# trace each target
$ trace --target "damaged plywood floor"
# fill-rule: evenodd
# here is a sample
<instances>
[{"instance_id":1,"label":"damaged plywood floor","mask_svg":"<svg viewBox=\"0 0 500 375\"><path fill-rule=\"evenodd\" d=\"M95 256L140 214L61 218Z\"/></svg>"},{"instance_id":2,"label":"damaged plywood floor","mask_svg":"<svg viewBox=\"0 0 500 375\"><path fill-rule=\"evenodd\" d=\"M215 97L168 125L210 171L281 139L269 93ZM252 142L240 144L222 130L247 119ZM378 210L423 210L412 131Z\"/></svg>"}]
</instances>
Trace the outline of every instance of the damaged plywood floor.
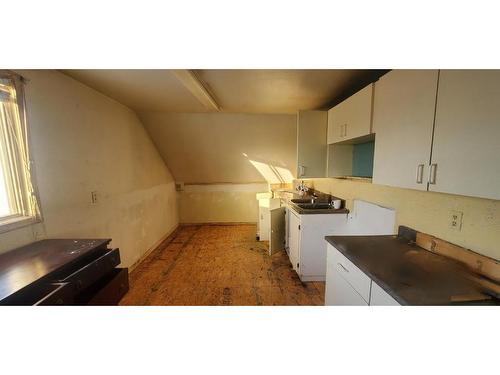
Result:
<instances>
[{"instance_id":1,"label":"damaged plywood floor","mask_svg":"<svg viewBox=\"0 0 500 375\"><path fill-rule=\"evenodd\" d=\"M267 250L267 243L255 241L256 225L191 225L179 227L170 238L133 270L130 276L130 289L119 304L124 305L304 305L324 305L324 282L302 283L291 267L288 257L284 251L269 257Z\"/></svg>"}]
</instances>

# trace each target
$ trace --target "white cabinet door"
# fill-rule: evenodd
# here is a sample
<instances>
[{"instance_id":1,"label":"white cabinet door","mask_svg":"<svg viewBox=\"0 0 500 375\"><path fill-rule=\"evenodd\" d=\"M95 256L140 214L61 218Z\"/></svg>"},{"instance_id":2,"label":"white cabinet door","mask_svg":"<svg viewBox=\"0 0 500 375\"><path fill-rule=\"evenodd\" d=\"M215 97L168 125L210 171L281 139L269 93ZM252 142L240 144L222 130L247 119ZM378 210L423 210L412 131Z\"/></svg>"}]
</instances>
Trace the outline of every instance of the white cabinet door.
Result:
<instances>
[{"instance_id":1,"label":"white cabinet door","mask_svg":"<svg viewBox=\"0 0 500 375\"><path fill-rule=\"evenodd\" d=\"M500 200L500 70L444 70L440 72L432 156L429 190L433 191L494 199Z\"/></svg>"},{"instance_id":2,"label":"white cabinet door","mask_svg":"<svg viewBox=\"0 0 500 375\"><path fill-rule=\"evenodd\" d=\"M298 178L305 177L326 177L327 146L326 142L327 132L327 111L299 111L297 117L297 174Z\"/></svg>"},{"instance_id":3,"label":"white cabinet door","mask_svg":"<svg viewBox=\"0 0 500 375\"><path fill-rule=\"evenodd\" d=\"M367 306L367 303L338 272L331 262L327 262L327 273L325 295L325 305L334 306Z\"/></svg>"},{"instance_id":4,"label":"white cabinet door","mask_svg":"<svg viewBox=\"0 0 500 375\"><path fill-rule=\"evenodd\" d=\"M284 249L285 249L286 222L285 217L286 214L285 207L281 207L270 210L270 219L271 225L269 247L269 255L274 254Z\"/></svg>"},{"instance_id":5,"label":"white cabinet door","mask_svg":"<svg viewBox=\"0 0 500 375\"><path fill-rule=\"evenodd\" d=\"M289 257L292 264L294 270L298 273L300 254L300 221L299 217L292 212L290 212L290 216L289 231L290 234L289 239Z\"/></svg>"},{"instance_id":6,"label":"white cabinet door","mask_svg":"<svg viewBox=\"0 0 500 375\"><path fill-rule=\"evenodd\" d=\"M373 88L373 84L371 84L342 102L333 108L328 113L328 144L333 143L340 142L371 134Z\"/></svg>"},{"instance_id":7,"label":"white cabinet door","mask_svg":"<svg viewBox=\"0 0 500 375\"><path fill-rule=\"evenodd\" d=\"M289 226L290 224L290 215L291 215L289 206L284 209L286 210L285 219L285 249L288 255L289 255L290 234Z\"/></svg>"},{"instance_id":8,"label":"white cabinet door","mask_svg":"<svg viewBox=\"0 0 500 375\"><path fill-rule=\"evenodd\" d=\"M378 285L374 282L372 281L370 300L370 305L377 306L400 306L400 304L391 296L386 292Z\"/></svg>"},{"instance_id":9,"label":"white cabinet door","mask_svg":"<svg viewBox=\"0 0 500 375\"><path fill-rule=\"evenodd\" d=\"M392 70L375 83L375 91L373 117L373 131L376 135L375 144L373 178L373 183L413 189L427 190L428 167L430 158L438 76L438 70Z\"/></svg>"}]
</instances>

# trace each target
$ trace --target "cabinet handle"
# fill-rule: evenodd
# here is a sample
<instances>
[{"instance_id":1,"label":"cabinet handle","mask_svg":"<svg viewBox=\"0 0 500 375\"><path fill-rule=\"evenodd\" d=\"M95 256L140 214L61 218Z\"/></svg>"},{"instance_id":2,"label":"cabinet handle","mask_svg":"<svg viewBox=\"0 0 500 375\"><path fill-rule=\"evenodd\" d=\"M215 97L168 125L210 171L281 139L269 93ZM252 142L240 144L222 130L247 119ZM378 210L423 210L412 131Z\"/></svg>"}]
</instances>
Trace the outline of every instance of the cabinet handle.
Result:
<instances>
[{"instance_id":1,"label":"cabinet handle","mask_svg":"<svg viewBox=\"0 0 500 375\"><path fill-rule=\"evenodd\" d=\"M436 175L437 165L438 164L434 163L430 165L429 180L429 184L436 184Z\"/></svg>"},{"instance_id":2,"label":"cabinet handle","mask_svg":"<svg viewBox=\"0 0 500 375\"><path fill-rule=\"evenodd\" d=\"M423 181L423 176L424 164L420 164L417 166L416 175L416 182L417 184L421 184Z\"/></svg>"},{"instance_id":3,"label":"cabinet handle","mask_svg":"<svg viewBox=\"0 0 500 375\"><path fill-rule=\"evenodd\" d=\"M301 165L299 165L299 176L304 176L305 174L305 166Z\"/></svg>"},{"instance_id":4,"label":"cabinet handle","mask_svg":"<svg viewBox=\"0 0 500 375\"><path fill-rule=\"evenodd\" d=\"M348 136L347 135L347 124L344 124L344 137Z\"/></svg>"},{"instance_id":5,"label":"cabinet handle","mask_svg":"<svg viewBox=\"0 0 500 375\"><path fill-rule=\"evenodd\" d=\"M350 271L348 269L344 267L341 263L337 263L344 271L348 273Z\"/></svg>"}]
</instances>

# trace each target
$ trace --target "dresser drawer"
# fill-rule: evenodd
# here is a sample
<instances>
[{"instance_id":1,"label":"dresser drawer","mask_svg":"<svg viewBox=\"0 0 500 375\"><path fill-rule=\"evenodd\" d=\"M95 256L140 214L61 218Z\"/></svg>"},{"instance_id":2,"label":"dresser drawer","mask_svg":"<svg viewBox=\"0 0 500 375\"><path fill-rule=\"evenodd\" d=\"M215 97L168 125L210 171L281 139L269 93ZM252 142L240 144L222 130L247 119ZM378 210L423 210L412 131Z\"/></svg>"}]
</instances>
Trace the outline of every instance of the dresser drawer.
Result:
<instances>
[{"instance_id":1,"label":"dresser drawer","mask_svg":"<svg viewBox=\"0 0 500 375\"><path fill-rule=\"evenodd\" d=\"M327 260L329 269L335 269L344 280L348 282L357 293L369 304L370 299L371 279L334 247L328 243L328 249Z\"/></svg>"},{"instance_id":2,"label":"dresser drawer","mask_svg":"<svg viewBox=\"0 0 500 375\"><path fill-rule=\"evenodd\" d=\"M116 305L127 292L129 288L128 272L128 268L117 268L87 289L80 295L78 297L76 304L81 305Z\"/></svg>"},{"instance_id":3,"label":"dresser drawer","mask_svg":"<svg viewBox=\"0 0 500 375\"><path fill-rule=\"evenodd\" d=\"M77 269L69 271L70 273L66 275L60 275L58 281L72 284L77 293L82 291L111 272L114 268L120 264L120 256L119 249L110 250L106 249L103 255L101 255L92 261Z\"/></svg>"},{"instance_id":4,"label":"dresser drawer","mask_svg":"<svg viewBox=\"0 0 500 375\"><path fill-rule=\"evenodd\" d=\"M73 290L70 284L66 283L52 283L44 286L39 289L43 289L46 294L33 304L37 306L45 306L68 305L73 305Z\"/></svg>"}]
</instances>

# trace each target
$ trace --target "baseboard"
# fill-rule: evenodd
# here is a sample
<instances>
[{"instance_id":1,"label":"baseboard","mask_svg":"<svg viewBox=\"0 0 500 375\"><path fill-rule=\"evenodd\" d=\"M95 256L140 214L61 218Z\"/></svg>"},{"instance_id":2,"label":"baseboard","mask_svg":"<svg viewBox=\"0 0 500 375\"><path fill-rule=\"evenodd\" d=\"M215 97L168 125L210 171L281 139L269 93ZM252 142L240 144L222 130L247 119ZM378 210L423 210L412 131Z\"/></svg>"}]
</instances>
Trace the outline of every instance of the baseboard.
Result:
<instances>
[{"instance_id":1,"label":"baseboard","mask_svg":"<svg viewBox=\"0 0 500 375\"><path fill-rule=\"evenodd\" d=\"M314 276L299 276L301 281L304 282L311 282L315 281L322 282L326 281L326 276L316 275Z\"/></svg>"},{"instance_id":2,"label":"baseboard","mask_svg":"<svg viewBox=\"0 0 500 375\"><path fill-rule=\"evenodd\" d=\"M141 263L152 253L159 248L159 246L163 244L168 238L172 236L179 227L182 224L177 224L176 226L161 238L151 247L135 262L129 267L128 268L130 273Z\"/></svg>"},{"instance_id":3,"label":"baseboard","mask_svg":"<svg viewBox=\"0 0 500 375\"><path fill-rule=\"evenodd\" d=\"M258 223L254 222L195 222L191 223L180 223L179 226L184 226L201 225L205 225L222 226L226 226L245 225L255 225Z\"/></svg>"}]
</instances>

